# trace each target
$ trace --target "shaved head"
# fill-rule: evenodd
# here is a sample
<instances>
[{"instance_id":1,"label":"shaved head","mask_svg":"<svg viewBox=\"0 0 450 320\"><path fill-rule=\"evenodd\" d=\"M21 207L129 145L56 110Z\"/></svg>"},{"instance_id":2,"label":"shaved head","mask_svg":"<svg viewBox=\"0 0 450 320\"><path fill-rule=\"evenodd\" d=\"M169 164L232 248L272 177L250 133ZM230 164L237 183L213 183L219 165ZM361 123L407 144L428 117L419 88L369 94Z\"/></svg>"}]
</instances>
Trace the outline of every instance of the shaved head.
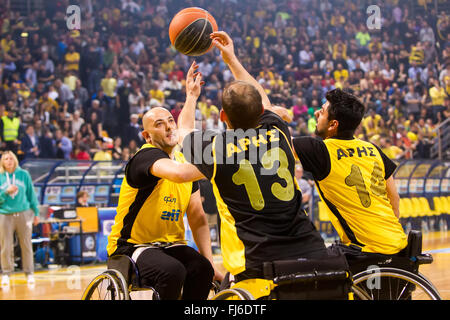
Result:
<instances>
[{"instance_id":1,"label":"shaved head","mask_svg":"<svg viewBox=\"0 0 450 320\"><path fill-rule=\"evenodd\" d=\"M142 119L143 127L142 135L148 144L150 143L160 148L170 154L171 150L175 147L178 141L178 135L177 126L175 121L171 113L167 109L160 107L155 107L144 114Z\"/></svg>"},{"instance_id":2,"label":"shaved head","mask_svg":"<svg viewBox=\"0 0 450 320\"><path fill-rule=\"evenodd\" d=\"M145 113L142 120L144 129L145 131L148 127L150 125L159 119L164 119L173 115L166 109L162 107L155 107Z\"/></svg>"}]
</instances>

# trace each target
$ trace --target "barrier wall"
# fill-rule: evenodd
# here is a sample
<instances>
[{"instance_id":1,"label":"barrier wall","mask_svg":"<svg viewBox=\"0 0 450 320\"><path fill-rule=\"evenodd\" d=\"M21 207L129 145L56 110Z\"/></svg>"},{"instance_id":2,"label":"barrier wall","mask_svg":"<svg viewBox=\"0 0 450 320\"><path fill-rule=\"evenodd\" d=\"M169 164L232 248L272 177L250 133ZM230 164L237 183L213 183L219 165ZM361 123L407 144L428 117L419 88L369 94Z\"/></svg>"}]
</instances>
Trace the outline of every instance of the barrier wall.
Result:
<instances>
[{"instance_id":1,"label":"barrier wall","mask_svg":"<svg viewBox=\"0 0 450 320\"><path fill-rule=\"evenodd\" d=\"M98 207L109 207L116 206L121 184L123 179L126 162L122 161L103 161L49 160L26 160L21 163L22 168L29 171L34 184L39 203L42 205L61 206L68 206L75 205L76 201L76 195L78 191L87 191L89 195L88 203Z\"/></svg>"}]
</instances>

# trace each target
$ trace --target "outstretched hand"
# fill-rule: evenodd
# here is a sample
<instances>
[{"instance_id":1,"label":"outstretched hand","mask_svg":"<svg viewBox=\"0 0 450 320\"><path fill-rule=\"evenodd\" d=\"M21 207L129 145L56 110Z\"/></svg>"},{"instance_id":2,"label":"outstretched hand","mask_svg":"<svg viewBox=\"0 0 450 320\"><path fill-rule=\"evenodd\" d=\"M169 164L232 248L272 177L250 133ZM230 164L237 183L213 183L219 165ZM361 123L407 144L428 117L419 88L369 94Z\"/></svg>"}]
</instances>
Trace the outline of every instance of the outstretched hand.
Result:
<instances>
[{"instance_id":1,"label":"outstretched hand","mask_svg":"<svg viewBox=\"0 0 450 320\"><path fill-rule=\"evenodd\" d=\"M210 34L210 37L213 41L213 45L217 47L221 52L223 61L227 64L231 64L230 63L235 56L234 50L234 46L233 42L231 38L226 32L222 31L218 31Z\"/></svg>"},{"instance_id":2,"label":"outstretched hand","mask_svg":"<svg viewBox=\"0 0 450 320\"><path fill-rule=\"evenodd\" d=\"M186 94L191 97L198 98L200 95L201 91L201 87L204 83L204 81L202 81L202 74L199 72L195 72L198 68L198 66L195 61L194 61L188 71L186 78Z\"/></svg>"}]
</instances>

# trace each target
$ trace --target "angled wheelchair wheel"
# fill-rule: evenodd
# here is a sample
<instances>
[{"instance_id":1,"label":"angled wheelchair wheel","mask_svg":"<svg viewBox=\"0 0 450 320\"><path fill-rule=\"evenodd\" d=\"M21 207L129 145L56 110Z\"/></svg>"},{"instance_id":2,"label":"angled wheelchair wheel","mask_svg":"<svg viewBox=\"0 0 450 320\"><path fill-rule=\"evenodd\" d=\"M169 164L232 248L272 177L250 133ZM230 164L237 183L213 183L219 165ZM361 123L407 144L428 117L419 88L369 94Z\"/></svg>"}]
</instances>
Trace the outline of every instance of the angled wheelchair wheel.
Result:
<instances>
[{"instance_id":1,"label":"angled wheelchair wheel","mask_svg":"<svg viewBox=\"0 0 450 320\"><path fill-rule=\"evenodd\" d=\"M129 300L129 294L125 279L123 277L117 270L109 269L94 278L90 283L83 293L82 300Z\"/></svg>"},{"instance_id":2,"label":"angled wheelchair wheel","mask_svg":"<svg viewBox=\"0 0 450 320\"><path fill-rule=\"evenodd\" d=\"M239 288L235 288L237 289L228 289L221 291L214 296L211 300L255 300L253 296L247 290Z\"/></svg>"},{"instance_id":3,"label":"angled wheelchair wheel","mask_svg":"<svg viewBox=\"0 0 450 320\"><path fill-rule=\"evenodd\" d=\"M442 300L436 288L427 280L420 276L405 270L394 268L387 268L387 267L374 270L366 270L353 276L353 285L359 293L364 292L372 300ZM360 295L356 294L355 299L361 299Z\"/></svg>"}]
</instances>

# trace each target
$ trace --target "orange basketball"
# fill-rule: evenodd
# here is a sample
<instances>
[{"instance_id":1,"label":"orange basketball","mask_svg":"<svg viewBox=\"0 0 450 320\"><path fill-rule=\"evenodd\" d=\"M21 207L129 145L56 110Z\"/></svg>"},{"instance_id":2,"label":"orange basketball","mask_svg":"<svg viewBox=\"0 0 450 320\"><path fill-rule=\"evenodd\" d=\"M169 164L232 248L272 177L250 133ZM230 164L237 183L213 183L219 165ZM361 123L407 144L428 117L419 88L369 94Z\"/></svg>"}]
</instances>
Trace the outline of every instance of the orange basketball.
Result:
<instances>
[{"instance_id":1,"label":"orange basketball","mask_svg":"<svg viewBox=\"0 0 450 320\"><path fill-rule=\"evenodd\" d=\"M193 56L198 56L203 54L210 50L212 46L212 41L210 38L210 34L218 30L217 24L213 16L207 11L201 8L195 7L190 7L182 10L174 16L169 26L169 35L172 45L180 52L186 55Z\"/></svg>"}]
</instances>

